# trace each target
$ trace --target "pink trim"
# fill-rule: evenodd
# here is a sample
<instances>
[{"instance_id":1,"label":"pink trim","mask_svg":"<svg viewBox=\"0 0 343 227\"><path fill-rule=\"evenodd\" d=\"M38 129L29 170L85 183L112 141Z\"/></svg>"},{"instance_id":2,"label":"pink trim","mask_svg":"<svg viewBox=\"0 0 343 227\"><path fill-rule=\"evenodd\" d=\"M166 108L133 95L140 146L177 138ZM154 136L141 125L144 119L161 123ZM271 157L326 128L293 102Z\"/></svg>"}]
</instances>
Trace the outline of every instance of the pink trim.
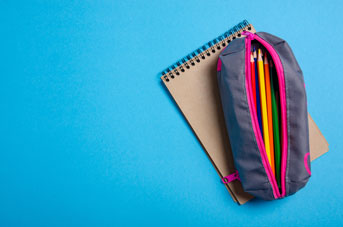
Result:
<instances>
[{"instance_id":1,"label":"pink trim","mask_svg":"<svg viewBox=\"0 0 343 227\"><path fill-rule=\"evenodd\" d=\"M239 180L240 182L240 178L237 169L235 172L227 176L222 178L222 182L225 184L227 184L235 180Z\"/></svg>"},{"instance_id":2,"label":"pink trim","mask_svg":"<svg viewBox=\"0 0 343 227\"><path fill-rule=\"evenodd\" d=\"M247 35L245 42L246 47L245 64L246 80L245 80L247 96L248 103L251 115L251 119L253 128L257 143L261 156L263 165L266 171L268 178L272 185L273 192L274 198L279 198L280 194L278 188L277 183L271 169L267 156L265 149L263 139L260 130L257 117L256 110L254 105L252 105L253 101L252 90L251 86L250 65L250 63L251 41L256 37L253 33L244 32L243 35Z\"/></svg>"},{"instance_id":3,"label":"pink trim","mask_svg":"<svg viewBox=\"0 0 343 227\"><path fill-rule=\"evenodd\" d=\"M222 66L222 62L220 58L218 58L217 69L217 71L221 71Z\"/></svg>"},{"instance_id":4,"label":"pink trim","mask_svg":"<svg viewBox=\"0 0 343 227\"><path fill-rule=\"evenodd\" d=\"M311 176L311 172L310 169L308 165L308 158L310 154L309 152L305 154L304 159L304 164L305 168L310 176Z\"/></svg>"},{"instance_id":5,"label":"pink trim","mask_svg":"<svg viewBox=\"0 0 343 227\"><path fill-rule=\"evenodd\" d=\"M281 113L281 124L282 136L281 134L282 140L282 147L281 152L282 156L281 171L281 177L282 181L281 184L282 192L281 196L284 197L286 194L285 186L286 182L285 183L286 177L286 170L287 158L288 154L287 153L288 146L287 119L287 113L286 106L287 108L286 97L286 93L284 73L282 64L280 59L278 55L272 46L264 40L256 35L255 39L263 45L267 50L270 54L274 62L279 80L280 99Z\"/></svg>"}]
</instances>

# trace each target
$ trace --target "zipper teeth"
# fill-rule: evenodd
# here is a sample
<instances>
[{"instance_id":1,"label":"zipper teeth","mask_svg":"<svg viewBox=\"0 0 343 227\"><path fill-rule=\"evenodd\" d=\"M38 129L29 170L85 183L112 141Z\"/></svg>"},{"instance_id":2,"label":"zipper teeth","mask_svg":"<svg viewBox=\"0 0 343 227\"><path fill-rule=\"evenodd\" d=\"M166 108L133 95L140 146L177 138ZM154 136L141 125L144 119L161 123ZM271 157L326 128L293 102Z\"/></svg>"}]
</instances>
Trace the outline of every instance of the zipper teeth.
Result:
<instances>
[{"instance_id":1,"label":"zipper teeth","mask_svg":"<svg viewBox=\"0 0 343 227\"><path fill-rule=\"evenodd\" d=\"M269 162L265 161L267 160L264 144L262 141L263 140L259 130L259 126L260 125L256 124L257 120L257 116L255 108L252 104L251 106L252 100L251 90L250 67L249 54L251 50L251 41L255 38L250 38L250 36L246 36L246 48L247 46L246 55L246 87L248 103L250 109L252 121L253 129L256 137L257 143L261 156L263 165L266 171L269 180L272 186L274 198L279 198L280 194L275 178L272 173L271 166L270 168Z\"/></svg>"},{"instance_id":2,"label":"zipper teeth","mask_svg":"<svg viewBox=\"0 0 343 227\"><path fill-rule=\"evenodd\" d=\"M286 96L285 98L286 92L285 87L284 72L283 70L281 61L278 55L272 46L264 40L258 36L255 36L257 41L259 41L268 51L270 53L275 65L277 73L279 84L280 99L281 113L282 141L282 153L281 174L281 180L282 178L281 185L282 191L280 196L283 197L286 195L285 185L285 181L286 181L285 177L287 158L287 152L288 140L287 135L288 137L287 131L286 100Z\"/></svg>"}]
</instances>

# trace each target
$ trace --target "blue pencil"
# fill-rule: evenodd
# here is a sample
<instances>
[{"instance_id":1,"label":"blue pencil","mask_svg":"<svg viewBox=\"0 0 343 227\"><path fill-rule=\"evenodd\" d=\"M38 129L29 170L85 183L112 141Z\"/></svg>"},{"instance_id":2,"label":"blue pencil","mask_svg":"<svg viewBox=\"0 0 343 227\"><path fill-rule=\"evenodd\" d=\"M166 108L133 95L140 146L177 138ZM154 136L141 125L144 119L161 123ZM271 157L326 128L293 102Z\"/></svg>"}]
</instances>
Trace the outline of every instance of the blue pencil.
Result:
<instances>
[{"instance_id":1,"label":"blue pencil","mask_svg":"<svg viewBox=\"0 0 343 227\"><path fill-rule=\"evenodd\" d=\"M259 125L262 137L263 138L262 122L261 107L260 99L259 82L258 76L257 59L257 55L255 47L253 49L253 53L255 65L255 69L256 83L256 98L257 114Z\"/></svg>"}]
</instances>

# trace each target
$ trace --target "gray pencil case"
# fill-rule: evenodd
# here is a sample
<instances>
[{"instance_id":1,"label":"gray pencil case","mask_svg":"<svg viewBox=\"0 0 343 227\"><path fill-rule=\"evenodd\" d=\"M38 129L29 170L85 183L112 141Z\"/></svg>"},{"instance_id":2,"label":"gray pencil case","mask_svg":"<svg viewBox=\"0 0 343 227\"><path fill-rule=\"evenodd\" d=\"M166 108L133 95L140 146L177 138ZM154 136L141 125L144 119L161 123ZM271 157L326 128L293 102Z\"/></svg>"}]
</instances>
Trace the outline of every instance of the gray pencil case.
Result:
<instances>
[{"instance_id":1,"label":"gray pencil case","mask_svg":"<svg viewBox=\"0 0 343 227\"><path fill-rule=\"evenodd\" d=\"M223 179L225 183L239 178L245 191L257 197L267 200L279 199L293 194L305 186L311 175L310 164L308 119L306 94L303 75L291 49L285 41L268 33L260 32L256 33L244 32L242 37L232 40L219 56L217 77L227 130L229 135L234 161L239 177L230 177ZM254 96L254 92L252 88L252 77L251 51L252 45L257 45L264 49L275 67L275 79L278 88L279 118L280 158L278 168L273 172L267 153L264 139L266 136L261 129L260 117Z\"/></svg>"}]
</instances>

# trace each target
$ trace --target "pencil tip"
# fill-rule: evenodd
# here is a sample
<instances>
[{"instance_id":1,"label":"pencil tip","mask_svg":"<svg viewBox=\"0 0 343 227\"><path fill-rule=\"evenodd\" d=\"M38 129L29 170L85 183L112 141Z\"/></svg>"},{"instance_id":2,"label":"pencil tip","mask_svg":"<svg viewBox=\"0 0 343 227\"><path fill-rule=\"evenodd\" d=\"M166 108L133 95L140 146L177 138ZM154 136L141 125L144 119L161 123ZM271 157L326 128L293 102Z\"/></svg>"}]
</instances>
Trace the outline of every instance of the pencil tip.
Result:
<instances>
[{"instance_id":1,"label":"pencil tip","mask_svg":"<svg viewBox=\"0 0 343 227\"><path fill-rule=\"evenodd\" d=\"M258 61L263 61L261 50L259 47L258 52Z\"/></svg>"}]
</instances>

